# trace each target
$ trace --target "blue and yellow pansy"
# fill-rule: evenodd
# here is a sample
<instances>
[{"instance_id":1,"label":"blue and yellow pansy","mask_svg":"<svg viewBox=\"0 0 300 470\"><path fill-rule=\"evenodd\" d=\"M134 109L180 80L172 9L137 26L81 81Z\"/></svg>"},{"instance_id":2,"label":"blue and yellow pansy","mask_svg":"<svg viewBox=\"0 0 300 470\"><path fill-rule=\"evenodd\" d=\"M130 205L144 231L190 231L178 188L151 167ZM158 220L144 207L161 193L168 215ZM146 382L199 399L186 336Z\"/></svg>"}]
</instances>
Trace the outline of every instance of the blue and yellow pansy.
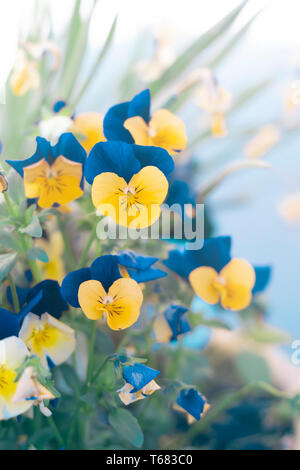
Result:
<instances>
[{"instance_id":1,"label":"blue and yellow pansy","mask_svg":"<svg viewBox=\"0 0 300 470\"><path fill-rule=\"evenodd\" d=\"M185 126L182 120L166 109L161 109L153 113L152 118L150 115L151 97L149 88L136 95L130 102L125 102L111 107L106 114L104 120L104 136L109 140L123 141L129 143L133 143L144 146L155 146L163 148L172 154L182 150L186 147L187 141Z\"/></svg>"},{"instance_id":2,"label":"blue and yellow pansy","mask_svg":"<svg viewBox=\"0 0 300 470\"><path fill-rule=\"evenodd\" d=\"M72 131L77 137L79 141L88 154L96 143L107 141L103 133L103 117L100 113L96 112L86 112L84 113L80 113L76 115L73 120L73 126Z\"/></svg>"},{"instance_id":3,"label":"blue and yellow pansy","mask_svg":"<svg viewBox=\"0 0 300 470\"><path fill-rule=\"evenodd\" d=\"M202 416L209 410L210 406L207 402L206 398L196 390L193 388L182 389L177 399L175 409L181 411L188 413L188 419L189 425L196 420L199 421Z\"/></svg>"},{"instance_id":4,"label":"blue and yellow pansy","mask_svg":"<svg viewBox=\"0 0 300 470\"><path fill-rule=\"evenodd\" d=\"M35 153L29 158L20 161L8 160L7 162L24 178L25 196L30 199L36 199L39 206L43 208L48 208L54 205L64 205L80 197L83 193L83 174L86 157L86 152L74 136L70 133L65 133L60 136L57 144L53 146L44 138L37 137L37 148Z\"/></svg>"},{"instance_id":5,"label":"blue and yellow pansy","mask_svg":"<svg viewBox=\"0 0 300 470\"><path fill-rule=\"evenodd\" d=\"M107 322L110 328L116 330L127 328L136 322L138 318L143 298L142 290L138 283L147 281L157 279L166 275L163 271L151 267L158 259L141 255L137 255L131 252L120 252L119 254L113 255L105 255L98 258L93 262L90 268L83 268L72 272L67 275L63 281L61 289L64 297L73 307L81 307L85 315L90 319L95 320L101 318L105 312L107 316Z\"/></svg>"},{"instance_id":6,"label":"blue and yellow pansy","mask_svg":"<svg viewBox=\"0 0 300 470\"><path fill-rule=\"evenodd\" d=\"M91 151L86 163L85 172L85 177L92 186L92 201L97 210L103 215L107 215L115 222L120 225L132 228L144 228L153 224L159 217L161 211L160 207L168 194L168 182L167 178L174 168L174 162L168 153L163 148L132 145L122 142L102 142L95 145Z\"/></svg>"},{"instance_id":7,"label":"blue and yellow pansy","mask_svg":"<svg viewBox=\"0 0 300 470\"><path fill-rule=\"evenodd\" d=\"M156 370L144 365L139 363L134 363L136 364L125 366L123 368L123 377L126 383L119 391L119 398L126 406L136 401L146 398L160 388L158 384L153 380L161 373Z\"/></svg>"},{"instance_id":8,"label":"blue and yellow pansy","mask_svg":"<svg viewBox=\"0 0 300 470\"><path fill-rule=\"evenodd\" d=\"M240 310L246 308L250 303L253 295L258 293L264 290L270 280L271 270L270 266L256 267L252 267L247 261L237 258L231 258L231 237L217 237L205 239L203 248L199 250L170 250L168 259L163 261L165 265L186 280L190 282L196 294L208 303L215 304L221 301L223 308L234 310Z\"/></svg>"},{"instance_id":9,"label":"blue and yellow pansy","mask_svg":"<svg viewBox=\"0 0 300 470\"><path fill-rule=\"evenodd\" d=\"M39 357L42 363L46 368L50 364L51 366L55 366L59 365L67 360L73 352L75 348L75 333L73 329L68 326L47 313L45 313L40 316L30 313L25 318L19 333L19 336L27 347L31 354Z\"/></svg>"}]
</instances>

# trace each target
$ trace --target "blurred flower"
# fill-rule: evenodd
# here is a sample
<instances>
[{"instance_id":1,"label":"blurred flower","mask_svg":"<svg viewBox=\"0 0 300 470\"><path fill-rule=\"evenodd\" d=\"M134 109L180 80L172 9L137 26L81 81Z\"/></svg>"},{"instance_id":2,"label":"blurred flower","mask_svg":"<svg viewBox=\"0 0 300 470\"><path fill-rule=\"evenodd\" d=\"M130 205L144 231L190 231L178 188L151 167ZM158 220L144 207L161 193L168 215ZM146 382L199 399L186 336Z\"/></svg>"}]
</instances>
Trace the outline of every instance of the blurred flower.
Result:
<instances>
[{"instance_id":1,"label":"blurred flower","mask_svg":"<svg viewBox=\"0 0 300 470\"><path fill-rule=\"evenodd\" d=\"M170 183L167 197L165 203L170 207L175 204L180 206L181 212L180 216L184 217L184 215L189 216L187 217L193 218L195 214L196 198L196 194L185 181L180 180L176 179Z\"/></svg>"},{"instance_id":2,"label":"blurred flower","mask_svg":"<svg viewBox=\"0 0 300 470\"><path fill-rule=\"evenodd\" d=\"M39 127L39 131L40 137L46 138L50 143L51 145L55 145L58 141L60 136L65 133L71 131L73 127L73 121L70 117L61 115L56 115L45 120L41 120L38 125Z\"/></svg>"},{"instance_id":3,"label":"blurred flower","mask_svg":"<svg viewBox=\"0 0 300 470\"><path fill-rule=\"evenodd\" d=\"M157 341L163 343L177 340L179 336L188 332L192 330L191 329L186 313L188 309L184 307L179 305L175 305L171 304L165 311L163 315L156 318L154 322L154 330Z\"/></svg>"},{"instance_id":4,"label":"blurred flower","mask_svg":"<svg viewBox=\"0 0 300 470\"><path fill-rule=\"evenodd\" d=\"M26 345L30 352L40 358L42 364L47 368L49 363L56 366L59 365L67 360L73 352L75 348L75 333L73 329L63 323L47 313L43 313L40 317L30 312L24 319L19 335L19 336Z\"/></svg>"},{"instance_id":5,"label":"blurred flower","mask_svg":"<svg viewBox=\"0 0 300 470\"><path fill-rule=\"evenodd\" d=\"M223 236L219 237L213 237L205 240L202 248L198 250L171 250L169 253L168 259L162 261L169 269L174 271L186 281L188 281L191 273L199 267L206 267L213 268L213 271L220 272L231 260L231 237L227 236ZM252 289L252 295L262 292L267 286L269 282L271 274L271 268L268 266L260 266L254 267L255 275L255 283ZM213 273L210 269L207 273Z\"/></svg>"},{"instance_id":6,"label":"blurred flower","mask_svg":"<svg viewBox=\"0 0 300 470\"><path fill-rule=\"evenodd\" d=\"M63 238L61 232L57 230L53 232L50 232L49 237L47 240L43 238L37 240L36 245L42 249L47 253L49 260L47 263L39 261L37 261L40 271L43 275L43 279L50 279L55 280L61 283L63 278L65 275L64 263L63 259L64 255L64 247Z\"/></svg>"},{"instance_id":7,"label":"blurred flower","mask_svg":"<svg viewBox=\"0 0 300 470\"><path fill-rule=\"evenodd\" d=\"M92 186L92 200L94 205L101 214L110 216L112 220L120 225L135 228L143 228L152 225L160 216L160 207L166 197L168 190L167 176L174 170L174 162L168 153L163 149L155 147L148 147L128 144L123 142L102 142L94 146L86 162L85 177Z\"/></svg>"},{"instance_id":8,"label":"blurred flower","mask_svg":"<svg viewBox=\"0 0 300 470\"><path fill-rule=\"evenodd\" d=\"M232 95L225 88L218 86L215 78L211 71L207 77L203 82L203 83L197 91L198 103L202 110L210 114L211 118L211 131L214 137L223 137L227 135L227 130L225 120L225 115L231 107Z\"/></svg>"},{"instance_id":9,"label":"blurred flower","mask_svg":"<svg viewBox=\"0 0 300 470\"><path fill-rule=\"evenodd\" d=\"M52 70L56 70L59 67L61 55L60 50L57 44L54 41L48 40L38 42L28 41L23 44L23 47L31 57L38 61L40 61L45 53L49 52L53 59L53 63L51 67Z\"/></svg>"},{"instance_id":10,"label":"blurred flower","mask_svg":"<svg viewBox=\"0 0 300 470\"><path fill-rule=\"evenodd\" d=\"M4 175L0 172L0 194L6 191L7 191L8 186L7 181Z\"/></svg>"},{"instance_id":11,"label":"blurred flower","mask_svg":"<svg viewBox=\"0 0 300 470\"><path fill-rule=\"evenodd\" d=\"M44 405L44 400L51 400L55 398L53 394L37 380L36 374L32 366L30 366L25 369L20 378L17 384L16 390L12 400L14 404L25 400L31 402L32 405L39 406L41 413L48 417L52 414L50 410Z\"/></svg>"},{"instance_id":12,"label":"blurred flower","mask_svg":"<svg viewBox=\"0 0 300 470\"><path fill-rule=\"evenodd\" d=\"M25 52L21 49L20 49L17 54L15 62L10 81L11 88L14 95L18 96L22 96L26 94L29 90L38 88L40 84L40 77L38 69L38 62L34 60L29 60L27 57Z\"/></svg>"},{"instance_id":13,"label":"blurred flower","mask_svg":"<svg viewBox=\"0 0 300 470\"><path fill-rule=\"evenodd\" d=\"M280 138L280 134L279 129L274 125L270 124L264 126L260 128L256 135L250 140L246 144L244 148L244 153L247 158L258 158L262 156L268 152L279 142Z\"/></svg>"},{"instance_id":14,"label":"blurred flower","mask_svg":"<svg viewBox=\"0 0 300 470\"><path fill-rule=\"evenodd\" d=\"M61 135L57 144L53 147L45 138L37 137L37 148L35 153L29 158L20 161L8 160L7 162L24 178L25 196L30 199L38 199L39 206L45 208L50 207L56 204L64 205L79 197L83 194L83 173L86 157L86 153L74 136L69 133Z\"/></svg>"},{"instance_id":15,"label":"blurred flower","mask_svg":"<svg viewBox=\"0 0 300 470\"><path fill-rule=\"evenodd\" d=\"M163 148L170 153L175 153L182 150L186 147L187 140L183 121L166 109L157 110L150 118L150 90L147 89L137 95L129 102L122 103L114 106L109 109L104 118L104 135L109 140L118 140L139 145L148 146L155 146Z\"/></svg>"},{"instance_id":16,"label":"blurred flower","mask_svg":"<svg viewBox=\"0 0 300 470\"><path fill-rule=\"evenodd\" d=\"M289 114L291 114L299 107L300 103L300 80L295 80L290 83L290 84L286 91L284 99L284 105L285 111Z\"/></svg>"},{"instance_id":17,"label":"blurred flower","mask_svg":"<svg viewBox=\"0 0 300 470\"><path fill-rule=\"evenodd\" d=\"M287 221L288 222L296 222L300 221L300 192L296 192L288 195L283 198L279 205L279 213L283 219Z\"/></svg>"},{"instance_id":18,"label":"blurred flower","mask_svg":"<svg viewBox=\"0 0 300 470\"><path fill-rule=\"evenodd\" d=\"M125 329L135 323L139 315L143 299L142 291L138 283L130 278L122 278L118 266L117 258L112 255L106 255L96 259L90 268L83 268L72 272L67 275L62 284L62 292L66 300L72 305L76 307L81 307L84 313L89 319L96 320L101 318L105 312L109 327L114 330Z\"/></svg>"},{"instance_id":19,"label":"blurred flower","mask_svg":"<svg viewBox=\"0 0 300 470\"><path fill-rule=\"evenodd\" d=\"M166 24L161 27L156 31L154 32L155 42L155 48L153 56L148 60L142 60L137 63L135 67L136 72L140 80L147 82L157 79L162 73L165 69L173 63L176 56L175 51L173 45L174 40L174 36L168 27L170 25Z\"/></svg>"},{"instance_id":20,"label":"blurred flower","mask_svg":"<svg viewBox=\"0 0 300 470\"><path fill-rule=\"evenodd\" d=\"M134 402L145 398L153 393L160 388L154 379L158 376L160 372L156 370L139 363L135 363L134 365L128 366L124 366L123 371L123 377L126 383L119 391L119 398L126 406Z\"/></svg>"},{"instance_id":21,"label":"blurred flower","mask_svg":"<svg viewBox=\"0 0 300 470\"><path fill-rule=\"evenodd\" d=\"M174 408L180 411L185 411L188 415L188 419L189 425L196 420L199 421L202 416L209 410L210 406L207 402L206 398L193 388L187 389L182 389L177 400L177 407L175 406Z\"/></svg>"},{"instance_id":22,"label":"blurred flower","mask_svg":"<svg viewBox=\"0 0 300 470\"><path fill-rule=\"evenodd\" d=\"M21 365L29 353L24 343L18 338L14 336L11 336L0 341L0 420L7 419L21 414L27 411L32 406L32 402L25 399L15 402L13 399L17 389L18 383L14 381L17 377L17 370Z\"/></svg>"},{"instance_id":23,"label":"blurred flower","mask_svg":"<svg viewBox=\"0 0 300 470\"><path fill-rule=\"evenodd\" d=\"M46 312L58 319L64 311L68 310L68 305L62 297L60 285L54 280L47 279L47 280L42 281L31 288L16 287L18 297L21 308L35 299L39 300L32 306L31 311L32 312L39 316ZM10 286L7 287L7 298L10 304L12 304L12 298Z\"/></svg>"},{"instance_id":24,"label":"blurred flower","mask_svg":"<svg viewBox=\"0 0 300 470\"><path fill-rule=\"evenodd\" d=\"M224 309L239 310L246 308L250 304L252 297L252 292L255 282L255 272L252 266L246 260L234 258L218 273L214 268L204 266L197 268L190 273L189 278L191 284L196 294L205 301L210 304L216 304L220 301Z\"/></svg>"},{"instance_id":25,"label":"blurred flower","mask_svg":"<svg viewBox=\"0 0 300 470\"><path fill-rule=\"evenodd\" d=\"M103 133L103 116L96 112L84 112L86 113L81 113L75 116L73 123L73 127L72 131L77 137L79 141L88 154L96 143L107 141Z\"/></svg>"}]
</instances>

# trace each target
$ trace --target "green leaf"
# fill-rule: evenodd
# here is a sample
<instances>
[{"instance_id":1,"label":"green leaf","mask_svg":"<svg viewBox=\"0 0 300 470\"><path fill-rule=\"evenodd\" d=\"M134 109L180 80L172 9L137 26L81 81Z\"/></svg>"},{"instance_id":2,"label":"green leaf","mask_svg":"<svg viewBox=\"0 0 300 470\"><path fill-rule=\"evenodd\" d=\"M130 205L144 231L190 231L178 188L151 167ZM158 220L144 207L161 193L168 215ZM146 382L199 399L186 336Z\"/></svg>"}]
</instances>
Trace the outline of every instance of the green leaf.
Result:
<instances>
[{"instance_id":1,"label":"green leaf","mask_svg":"<svg viewBox=\"0 0 300 470\"><path fill-rule=\"evenodd\" d=\"M109 422L114 430L121 438L126 440L136 447L140 448L142 446L144 439L143 432L136 418L128 410L121 408L115 408L109 415Z\"/></svg>"},{"instance_id":2,"label":"green leaf","mask_svg":"<svg viewBox=\"0 0 300 470\"><path fill-rule=\"evenodd\" d=\"M11 270L14 266L16 262L17 257L17 253L10 253L8 254L4 254L0 255L0 281L4 279L5 277Z\"/></svg>"},{"instance_id":3,"label":"green leaf","mask_svg":"<svg viewBox=\"0 0 300 470\"><path fill-rule=\"evenodd\" d=\"M220 319L207 319L200 313L195 313L189 312L188 314L188 318L192 328L201 325L209 327L220 328L222 328L230 330L230 329L229 325L222 320Z\"/></svg>"},{"instance_id":4,"label":"green leaf","mask_svg":"<svg viewBox=\"0 0 300 470\"><path fill-rule=\"evenodd\" d=\"M11 250L17 251L21 248L20 247L17 241L12 232L8 232L7 230L1 229L0 232L0 245L6 248L13 249Z\"/></svg>"},{"instance_id":5,"label":"green leaf","mask_svg":"<svg viewBox=\"0 0 300 470\"><path fill-rule=\"evenodd\" d=\"M45 263L49 263L49 259L47 253L42 249L38 247L31 247L27 252L27 257L29 260L33 260L35 261L37 259Z\"/></svg>"},{"instance_id":6,"label":"green leaf","mask_svg":"<svg viewBox=\"0 0 300 470\"><path fill-rule=\"evenodd\" d=\"M248 1L244 1L234 9L218 23L205 33L188 47L183 52L169 68L156 80L150 85L151 91L153 97L164 87L170 82L177 78L201 52L211 45L226 32L235 20Z\"/></svg>"},{"instance_id":7,"label":"green leaf","mask_svg":"<svg viewBox=\"0 0 300 470\"><path fill-rule=\"evenodd\" d=\"M11 200L16 204L18 204L25 199L24 188L23 181L21 177L16 171L11 169L7 175L8 190L8 194Z\"/></svg>"},{"instance_id":8,"label":"green leaf","mask_svg":"<svg viewBox=\"0 0 300 470\"><path fill-rule=\"evenodd\" d=\"M246 331L246 335L258 342L265 343L286 344L290 342L290 336L284 332L276 328L272 327L268 325L261 325L250 328Z\"/></svg>"},{"instance_id":9,"label":"green leaf","mask_svg":"<svg viewBox=\"0 0 300 470\"><path fill-rule=\"evenodd\" d=\"M259 381L270 383L271 382L269 369L265 360L261 356L248 352L241 352L236 359L236 368L238 373L242 380L246 383L258 382Z\"/></svg>"},{"instance_id":10,"label":"green leaf","mask_svg":"<svg viewBox=\"0 0 300 470\"><path fill-rule=\"evenodd\" d=\"M66 382L73 392L79 392L81 385L81 383L75 371L70 365L66 364L61 364L60 369L63 375Z\"/></svg>"},{"instance_id":11,"label":"green leaf","mask_svg":"<svg viewBox=\"0 0 300 470\"><path fill-rule=\"evenodd\" d=\"M18 230L22 233L25 233L31 236L31 237L40 238L42 235L42 228L40 224L38 216L34 215L30 223L25 228L21 228Z\"/></svg>"}]
</instances>

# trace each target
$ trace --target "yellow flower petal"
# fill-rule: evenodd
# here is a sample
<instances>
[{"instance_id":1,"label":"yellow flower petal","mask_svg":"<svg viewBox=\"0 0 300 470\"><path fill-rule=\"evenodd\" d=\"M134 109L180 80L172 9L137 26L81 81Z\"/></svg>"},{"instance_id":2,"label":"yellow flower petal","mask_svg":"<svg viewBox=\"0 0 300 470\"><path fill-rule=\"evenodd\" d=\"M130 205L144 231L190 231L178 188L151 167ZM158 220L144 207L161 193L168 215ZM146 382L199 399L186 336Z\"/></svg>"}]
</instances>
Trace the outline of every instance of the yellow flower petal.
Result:
<instances>
[{"instance_id":1,"label":"yellow flower petal","mask_svg":"<svg viewBox=\"0 0 300 470\"><path fill-rule=\"evenodd\" d=\"M82 176L82 165L81 163L70 160L61 155L61 156L57 157L55 161L51 167L51 173L54 177L69 176L73 176L77 178L78 179L78 183L80 183Z\"/></svg>"},{"instance_id":2,"label":"yellow flower petal","mask_svg":"<svg viewBox=\"0 0 300 470\"><path fill-rule=\"evenodd\" d=\"M135 144L147 146L148 145L152 145L149 133L149 129L147 124L141 116L137 116L130 118L126 119L124 123L124 127L130 132L134 140Z\"/></svg>"},{"instance_id":3,"label":"yellow flower petal","mask_svg":"<svg viewBox=\"0 0 300 470\"><path fill-rule=\"evenodd\" d=\"M79 287L78 294L78 300L82 310L86 317L92 320L96 320L100 318L103 314L105 310L104 306L102 303L107 295L100 281L92 280L83 282Z\"/></svg>"},{"instance_id":4,"label":"yellow flower petal","mask_svg":"<svg viewBox=\"0 0 300 470\"><path fill-rule=\"evenodd\" d=\"M214 287L214 283L218 278L218 273L214 269L210 267L204 266L197 268L190 273L189 278L192 287L196 294L209 304L214 304L218 303L219 299L219 293L218 288Z\"/></svg>"},{"instance_id":5,"label":"yellow flower petal","mask_svg":"<svg viewBox=\"0 0 300 470\"><path fill-rule=\"evenodd\" d=\"M245 308L250 304L252 297L252 290L255 283L255 272L253 268L246 260L235 258L230 261L220 272L220 277L226 282L226 288L221 293L221 303L224 308L234 310L240 310Z\"/></svg>"},{"instance_id":6,"label":"yellow flower petal","mask_svg":"<svg viewBox=\"0 0 300 470\"><path fill-rule=\"evenodd\" d=\"M182 150L186 147L187 143L187 139L186 135L185 126L182 120L178 117L166 109L160 109L154 113L152 118L149 124L149 133L152 139L151 145L159 146L165 149L171 153Z\"/></svg>"},{"instance_id":7,"label":"yellow flower petal","mask_svg":"<svg viewBox=\"0 0 300 470\"><path fill-rule=\"evenodd\" d=\"M40 183L41 192L40 193L40 197L38 201L38 205L43 208L47 208L52 207L52 205L56 203L60 205L65 205L74 200L80 197L83 193L79 185L78 177L73 176L65 175L49 179L46 179Z\"/></svg>"},{"instance_id":8,"label":"yellow flower petal","mask_svg":"<svg viewBox=\"0 0 300 470\"><path fill-rule=\"evenodd\" d=\"M114 330L124 329L133 325L137 320L139 316L141 307L143 300L143 295L140 287L135 280L122 278L114 282L110 288L108 293L108 297L114 300L107 306L107 322L110 328Z\"/></svg>"},{"instance_id":9,"label":"yellow flower petal","mask_svg":"<svg viewBox=\"0 0 300 470\"><path fill-rule=\"evenodd\" d=\"M47 178L50 172L50 165L45 161L47 160L43 159L38 162L34 164L28 166L24 168L24 180L25 194L26 198L35 198L39 197L40 193L40 182L42 178Z\"/></svg>"},{"instance_id":10,"label":"yellow flower petal","mask_svg":"<svg viewBox=\"0 0 300 470\"><path fill-rule=\"evenodd\" d=\"M122 220L125 221L124 225L126 225L127 213L127 202L126 204L127 197L125 194L127 184L125 180L114 173L106 172L95 177L92 187L92 202L100 214L111 217L116 223L120 223Z\"/></svg>"},{"instance_id":11,"label":"yellow flower petal","mask_svg":"<svg viewBox=\"0 0 300 470\"><path fill-rule=\"evenodd\" d=\"M102 115L96 112L85 112L77 115L74 120L74 125L73 132L79 134L78 139L87 152L89 153L90 151L96 143L106 141L106 139L103 133L103 119Z\"/></svg>"}]
</instances>

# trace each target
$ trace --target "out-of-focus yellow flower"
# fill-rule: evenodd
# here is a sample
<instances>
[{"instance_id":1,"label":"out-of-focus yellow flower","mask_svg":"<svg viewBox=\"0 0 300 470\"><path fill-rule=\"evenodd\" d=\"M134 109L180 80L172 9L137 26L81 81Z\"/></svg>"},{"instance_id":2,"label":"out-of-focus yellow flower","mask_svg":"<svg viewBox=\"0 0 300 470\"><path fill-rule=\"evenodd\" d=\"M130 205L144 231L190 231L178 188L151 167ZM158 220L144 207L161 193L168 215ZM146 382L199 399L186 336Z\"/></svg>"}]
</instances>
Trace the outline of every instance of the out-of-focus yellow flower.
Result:
<instances>
[{"instance_id":1,"label":"out-of-focus yellow flower","mask_svg":"<svg viewBox=\"0 0 300 470\"><path fill-rule=\"evenodd\" d=\"M233 310L241 310L245 308L250 304L252 297L252 290L254 286L256 277L254 269L246 260L234 258L218 273L215 269L207 266L202 266L192 271L189 276L190 283L196 294L206 302L210 304L216 304L220 301L223 308Z\"/></svg>"},{"instance_id":2,"label":"out-of-focus yellow flower","mask_svg":"<svg viewBox=\"0 0 300 470\"><path fill-rule=\"evenodd\" d=\"M52 207L54 203L65 205L78 198L84 193L80 187L80 183L82 176L82 164L70 160L60 155L51 166L45 159L39 161L24 168L24 178L25 194L27 198L38 198L39 207L46 208Z\"/></svg>"},{"instance_id":3,"label":"out-of-focus yellow flower","mask_svg":"<svg viewBox=\"0 0 300 470\"><path fill-rule=\"evenodd\" d=\"M88 112L79 114L74 118L72 131L77 135L78 133L78 139L88 154L96 143L106 141L106 139L103 133L103 116L96 112Z\"/></svg>"},{"instance_id":4,"label":"out-of-focus yellow flower","mask_svg":"<svg viewBox=\"0 0 300 470\"><path fill-rule=\"evenodd\" d=\"M26 94L29 90L38 88L40 84L40 75L38 69L38 62L34 60L30 60L26 57L26 53L22 50L19 50L17 54L16 59L10 81L12 91L14 95L18 96L22 96Z\"/></svg>"},{"instance_id":5,"label":"out-of-focus yellow flower","mask_svg":"<svg viewBox=\"0 0 300 470\"><path fill-rule=\"evenodd\" d=\"M152 380L152 381L145 385L142 389L138 391L133 393L132 391L134 388L131 384L127 383L119 390L119 397L120 399L126 406L136 401L138 401L146 398L151 395L156 391L160 389L160 386L154 381L156 380Z\"/></svg>"},{"instance_id":6,"label":"out-of-focus yellow flower","mask_svg":"<svg viewBox=\"0 0 300 470\"><path fill-rule=\"evenodd\" d=\"M166 109L160 109L154 113L148 124L145 121L141 116L136 116L129 118L124 122L124 126L131 134L136 144L147 146L149 145L161 147L168 151L171 154L176 154L177 151L183 150L186 146L187 140L184 123L181 119Z\"/></svg>"},{"instance_id":7,"label":"out-of-focus yellow flower","mask_svg":"<svg viewBox=\"0 0 300 470\"><path fill-rule=\"evenodd\" d=\"M25 369L20 378L17 385L14 396L12 401L15 403L21 402L25 400L30 402L34 405L39 406L41 413L48 417L52 414L50 410L44 405L44 400L51 400L55 398L53 394L37 380L36 374L32 366Z\"/></svg>"},{"instance_id":8,"label":"out-of-focus yellow flower","mask_svg":"<svg viewBox=\"0 0 300 470\"><path fill-rule=\"evenodd\" d=\"M19 336L27 346L31 353L39 357L42 364L47 368L50 360L54 365L58 365L66 361L73 352L75 348L75 333L73 329L63 323L47 313L44 314L40 317L34 314L30 313L24 319L19 335Z\"/></svg>"},{"instance_id":9,"label":"out-of-focus yellow flower","mask_svg":"<svg viewBox=\"0 0 300 470\"><path fill-rule=\"evenodd\" d=\"M0 420L7 419L21 414L27 411L32 406L32 402L25 399L20 400L16 403L13 399L17 389L17 382L15 382L17 375L16 371L21 365L29 353L23 341L17 337L11 336L0 341Z\"/></svg>"},{"instance_id":10,"label":"out-of-focus yellow flower","mask_svg":"<svg viewBox=\"0 0 300 470\"><path fill-rule=\"evenodd\" d=\"M264 126L260 128L256 135L250 140L246 144L244 148L244 153L247 158L253 158L251 159L259 158L265 154L269 151L279 142L280 138L280 133L278 127L272 124Z\"/></svg>"},{"instance_id":11,"label":"out-of-focus yellow flower","mask_svg":"<svg viewBox=\"0 0 300 470\"><path fill-rule=\"evenodd\" d=\"M3 174L0 171L0 194L6 191L7 191L8 186L7 181Z\"/></svg>"},{"instance_id":12,"label":"out-of-focus yellow flower","mask_svg":"<svg viewBox=\"0 0 300 470\"><path fill-rule=\"evenodd\" d=\"M48 240L43 239L39 239L36 241L36 245L44 250L47 254L49 259L48 263L38 261L38 264L43 277L43 279L50 279L57 280L60 284L65 275L64 263L63 260L64 248L64 244L62 235L60 231L56 231L52 233L51 232Z\"/></svg>"},{"instance_id":13,"label":"out-of-focus yellow flower","mask_svg":"<svg viewBox=\"0 0 300 470\"><path fill-rule=\"evenodd\" d=\"M50 40L38 42L33 42L29 41L24 43L23 47L35 60L40 61L45 52L49 52L52 56L53 59L52 70L57 70L59 66L60 62L61 56L60 50L56 43Z\"/></svg>"},{"instance_id":14,"label":"out-of-focus yellow flower","mask_svg":"<svg viewBox=\"0 0 300 470\"><path fill-rule=\"evenodd\" d=\"M197 91L198 103L201 109L206 112L211 116L211 132L216 137L223 137L228 134L225 120L225 116L231 107L232 97L231 93L223 87L216 84L216 81L212 74L206 73L207 77L203 81L203 83Z\"/></svg>"},{"instance_id":15,"label":"out-of-focus yellow flower","mask_svg":"<svg viewBox=\"0 0 300 470\"><path fill-rule=\"evenodd\" d=\"M280 203L278 209L280 214L282 218L288 222L299 222L300 220L300 192L295 192L295 193L285 196Z\"/></svg>"},{"instance_id":16,"label":"out-of-focus yellow flower","mask_svg":"<svg viewBox=\"0 0 300 470\"><path fill-rule=\"evenodd\" d=\"M163 315L160 315L155 318L155 320L153 324L153 329L155 337L158 343L169 343L172 337L172 333L171 329Z\"/></svg>"},{"instance_id":17,"label":"out-of-focus yellow flower","mask_svg":"<svg viewBox=\"0 0 300 470\"><path fill-rule=\"evenodd\" d=\"M284 108L287 113L290 114L294 113L295 110L299 107L300 103L300 80L294 80L289 86L286 91L284 99Z\"/></svg>"}]
</instances>

